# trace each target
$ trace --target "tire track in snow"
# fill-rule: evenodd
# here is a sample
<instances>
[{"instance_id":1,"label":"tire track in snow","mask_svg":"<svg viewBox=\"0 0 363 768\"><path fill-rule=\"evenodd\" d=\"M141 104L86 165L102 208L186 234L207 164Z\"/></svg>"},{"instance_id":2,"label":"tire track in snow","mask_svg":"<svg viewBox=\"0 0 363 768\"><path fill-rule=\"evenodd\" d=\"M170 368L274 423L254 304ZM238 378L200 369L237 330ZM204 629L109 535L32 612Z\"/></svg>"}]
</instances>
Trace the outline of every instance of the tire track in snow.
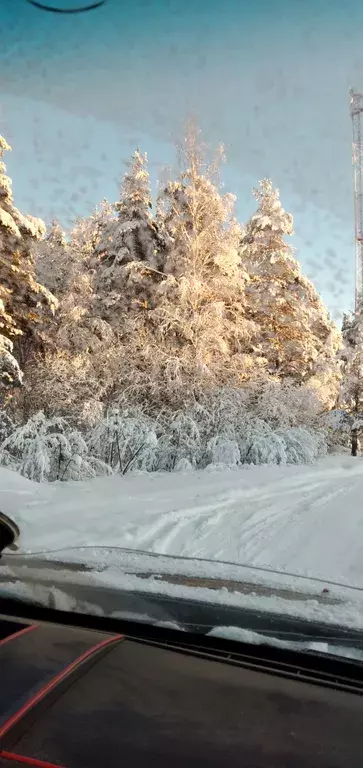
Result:
<instances>
[{"instance_id":1,"label":"tire track in snow","mask_svg":"<svg viewBox=\"0 0 363 768\"><path fill-rule=\"evenodd\" d=\"M333 490L331 489L313 499L307 495L305 499L301 500L290 513L287 513L279 528L269 529L267 545L253 538L247 542L246 558L253 565L265 565L283 570L290 569L311 575L334 578L341 573L342 556L346 555L346 541L344 515L343 510L349 493L355 496L357 488L362 489L362 483L358 482L348 488L344 485ZM363 569L361 565L360 574L363 579ZM311 572L308 566L311 561ZM352 557L348 553L348 560Z\"/></svg>"},{"instance_id":2,"label":"tire track in snow","mask_svg":"<svg viewBox=\"0 0 363 768\"><path fill-rule=\"evenodd\" d=\"M239 561L254 564L272 564L283 568L286 554L290 551L287 559L291 560L291 552L301 541L303 532L301 528L318 508L327 510L331 502L346 493L346 485L352 486L352 478L344 473L344 483L339 477L339 487L331 489L331 478L326 476L326 472L320 472L321 481L317 483L317 473L313 472L297 483L295 478L283 484L278 480L270 484L262 495L259 488L251 488L224 494L214 504L189 510L179 510L164 515L162 525L158 527L158 537L152 541L152 550L158 552L202 557L206 554L218 558L227 557L232 548ZM215 513L210 517L211 506ZM271 559L271 550L276 553ZM311 537L311 526L307 534ZM309 479L314 479L313 484L309 483ZM337 479L335 471L335 483Z\"/></svg>"}]
</instances>

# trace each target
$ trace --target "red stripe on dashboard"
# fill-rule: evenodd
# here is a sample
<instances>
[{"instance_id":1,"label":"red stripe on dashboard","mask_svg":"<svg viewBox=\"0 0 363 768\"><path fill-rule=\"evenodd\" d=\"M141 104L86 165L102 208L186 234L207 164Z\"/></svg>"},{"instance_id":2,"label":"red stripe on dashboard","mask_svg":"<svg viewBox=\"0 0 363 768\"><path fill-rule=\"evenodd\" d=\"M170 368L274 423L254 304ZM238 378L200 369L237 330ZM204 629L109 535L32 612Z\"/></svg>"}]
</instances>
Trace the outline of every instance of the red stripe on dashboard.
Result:
<instances>
[{"instance_id":1,"label":"red stripe on dashboard","mask_svg":"<svg viewBox=\"0 0 363 768\"><path fill-rule=\"evenodd\" d=\"M35 624L32 624L12 634L11 634L0 640L0 647L21 636L31 631L36 629L39 625Z\"/></svg>"},{"instance_id":2,"label":"red stripe on dashboard","mask_svg":"<svg viewBox=\"0 0 363 768\"><path fill-rule=\"evenodd\" d=\"M114 635L96 644L78 657L55 676L34 695L0 727L0 739L30 711L30 710L61 682L71 672L79 666L83 662L106 646L114 644L124 639L124 635Z\"/></svg>"},{"instance_id":3,"label":"red stripe on dashboard","mask_svg":"<svg viewBox=\"0 0 363 768\"><path fill-rule=\"evenodd\" d=\"M37 768L65 768L57 764L52 763L21 755L3 750L0 750L0 757L6 760L13 761Z\"/></svg>"}]
</instances>

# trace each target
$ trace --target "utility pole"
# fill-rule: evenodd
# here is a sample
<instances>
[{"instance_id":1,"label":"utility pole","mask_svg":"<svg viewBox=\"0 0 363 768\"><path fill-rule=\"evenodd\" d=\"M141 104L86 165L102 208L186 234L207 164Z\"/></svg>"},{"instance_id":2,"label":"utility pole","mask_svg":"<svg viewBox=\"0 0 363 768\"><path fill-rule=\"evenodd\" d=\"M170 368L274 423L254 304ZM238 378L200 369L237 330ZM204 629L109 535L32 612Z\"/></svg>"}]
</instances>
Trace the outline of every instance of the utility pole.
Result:
<instances>
[{"instance_id":1,"label":"utility pole","mask_svg":"<svg viewBox=\"0 0 363 768\"><path fill-rule=\"evenodd\" d=\"M363 133L362 124L363 102L363 94L357 93L352 86L350 89L350 113L352 121L353 142L352 145L352 161L354 177L354 209L355 231L355 311L358 312L361 308L363 297Z\"/></svg>"}]
</instances>

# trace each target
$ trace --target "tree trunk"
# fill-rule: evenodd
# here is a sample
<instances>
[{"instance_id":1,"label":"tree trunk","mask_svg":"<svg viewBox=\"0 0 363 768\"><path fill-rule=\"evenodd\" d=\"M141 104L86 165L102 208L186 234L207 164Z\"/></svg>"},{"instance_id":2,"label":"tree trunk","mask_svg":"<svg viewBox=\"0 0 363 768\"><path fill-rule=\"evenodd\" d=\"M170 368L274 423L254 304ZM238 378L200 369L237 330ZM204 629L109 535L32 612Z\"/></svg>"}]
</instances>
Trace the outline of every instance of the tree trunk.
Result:
<instances>
[{"instance_id":1,"label":"tree trunk","mask_svg":"<svg viewBox=\"0 0 363 768\"><path fill-rule=\"evenodd\" d=\"M358 452L358 430L356 429L352 429L351 444L351 455L356 457Z\"/></svg>"}]
</instances>

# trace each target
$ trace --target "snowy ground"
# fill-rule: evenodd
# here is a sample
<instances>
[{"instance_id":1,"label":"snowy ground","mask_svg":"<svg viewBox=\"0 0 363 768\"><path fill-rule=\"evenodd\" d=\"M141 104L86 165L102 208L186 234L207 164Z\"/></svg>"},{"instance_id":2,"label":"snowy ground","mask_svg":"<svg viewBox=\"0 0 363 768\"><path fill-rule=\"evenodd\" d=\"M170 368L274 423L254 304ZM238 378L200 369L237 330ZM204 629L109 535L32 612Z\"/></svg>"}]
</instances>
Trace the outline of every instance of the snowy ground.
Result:
<instances>
[{"instance_id":1,"label":"snowy ground","mask_svg":"<svg viewBox=\"0 0 363 768\"><path fill-rule=\"evenodd\" d=\"M107 477L84 483L33 484L15 473L0 469L0 510L12 516L21 528L20 553L44 553L42 558L90 564L94 583L182 596L187 586L147 577L151 574L176 574L281 587L305 593L306 601L273 597L269 594L225 588L193 587L197 599L228 602L243 607L258 603L261 609L342 622L363 629L363 461L346 456L332 456L313 466L225 468L184 474L150 474ZM61 582L61 573L53 570L53 585ZM321 598L323 587L330 589L325 605ZM78 573L79 581L91 578L88 573ZM158 553L162 558L151 557L148 553ZM116 548L126 548L129 552L121 552ZM18 555L12 555L14 565Z\"/></svg>"},{"instance_id":2,"label":"snowy ground","mask_svg":"<svg viewBox=\"0 0 363 768\"><path fill-rule=\"evenodd\" d=\"M7 470L0 470L0 510L14 517L21 529L20 548L22 552L38 552L74 547L116 546L162 554L221 560L294 572L363 587L363 461L334 455L313 466L269 467L245 467L233 470L205 471L183 474L152 474L107 477L84 483L34 484ZM62 554L69 560L95 558L92 551L80 553L70 550Z\"/></svg>"}]
</instances>

